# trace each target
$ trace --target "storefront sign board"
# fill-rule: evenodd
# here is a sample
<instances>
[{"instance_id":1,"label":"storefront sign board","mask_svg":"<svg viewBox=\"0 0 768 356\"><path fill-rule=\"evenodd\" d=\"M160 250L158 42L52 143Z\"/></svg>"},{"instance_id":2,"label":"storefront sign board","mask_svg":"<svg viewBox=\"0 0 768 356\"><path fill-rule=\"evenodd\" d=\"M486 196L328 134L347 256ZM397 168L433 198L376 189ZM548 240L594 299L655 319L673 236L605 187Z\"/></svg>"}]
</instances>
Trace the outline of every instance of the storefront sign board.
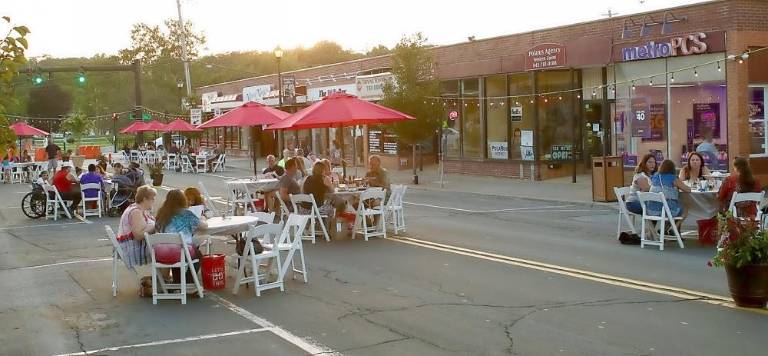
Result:
<instances>
[{"instance_id":1,"label":"storefront sign board","mask_svg":"<svg viewBox=\"0 0 768 356\"><path fill-rule=\"evenodd\" d=\"M212 101L218 97L218 92L206 92L201 95L201 99L202 109L205 112L210 112L211 110L211 105Z\"/></svg>"},{"instance_id":2,"label":"storefront sign board","mask_svg":"<svg viewBox=\"0 0 768 356\"><path fill-rule=\"evenodd\" d=\"M645 98L636 98L632 100L632 125L631 123L632 131L632 137L651 138L651 133L650 116L649 107Z\"/></svg>"},{"instance_id":3,"label":"storefront sign board","mask_svg":"<svg viewBox=\"0 0 768 356\"><path fill-rule=\"evenodd\" d=\"M534 146L533 137L533 131L529 130L522 130L521 133L521 146L530 146L530 147Z\"/></svg>"},{"instance_id":4,"label":"storefront sign board","mask_svg":"<svg viewBox=\"0 0 768 356\"><path fill-rule=\"evenodd\" d=\"M196 126L201 124L202 122L202 111L204 110L197 108L192 108L194 109L190 109L190 124L191 124Z\"/></svg>"},{"instance_id":5,"label":"storefront sign board","mask_svg":"<svg viewBox=\"0 0 768 356\"><path fill-rule=\"evenodd\" d=\"M356 81L357 95L361 100L375 101L383 99L384 95L384 86L388 83L394 83L394 75L388 72L378 74L363 76L357 76Z\"/></svg>"},{"instance_id":6,"label":"storefront sign board","mask_svg":"<svg viewBox=\"0 0 768 356\"><path fill-rule=\"evenodd\" d=\"M549 43L545 43L536 46L528 50L525 57L525 70L537 70L566 67L566 48L563 44Z\"/></svg>"},{"instance_id":7,"label":"storefront sign board","mask_svg":"<svg viewBox=\"0 0 768 356\"><path fill-rule=\"evenodd\" d=\"M710 49L707 42L708 34L700 32L684 36L674 37L663 40L652 40L637 46L621 47L621 60L626 62L631 61L680 56L684 56L705 53Z\"/></svg>"},{"instance_id":8,"label":"storefront sign board","mask_svg":"<svg viewBox=\"0 0 768 356\"><path fill-rule=\"evenodd\" d=\"M534 161L534 154L533 147L529 146L521 146L521 154L522 160L527 161Z\"/></svg>"},{"instance_id":9,"label":"storefront sign board","mask_svg":"<svg viewBox=\"0 0 768 356\"><path fill-rule=\"evenodd\" d=\"M508 142L489 142L489 151L491 159L508 159Z\"/></svg>"},{"instance_id":10,"label":"storefront sign board","mask_svg":"<svg viewBox=\"0 0 768 356\"><path fill-rule=\"evenodd\" d=\"M522 121L523 115L523 110L522 106L511 106L510 109L510 118L512 122L517 122Z\"/></svg>"},{"instance_id":11,"label":"storefront sign board","mask_svg":"<svg viewBox=\"0 0 768 356\"><path fill-rule=\"evenodd\" d=\"M265 85L260 85L245 87L242 90L243 102L247 102L251 101L258 102L262 102L263 98L269 94L272 89L272 85L267 84Z\"/></svg>"},{"instance_id":12,"label":"storefront sign board","mask_svg":"<svg viewBox=\"0 0 768 356\"><path fill-rule=\"evenodd\" d=\"M551 149L550 159L554 161L563 161L571 159L571 145L553 145Z\"/></svg>"},{"instance_id":13,"label":"storefront sign board","mask_svg":"<svg viewBox=\"0 0 768 356\"><path fill-rule=\"evenodd\" d=\"M332 93L345 93L355 95L357 95L357 88L356 84L344 84L340 85L328 86L309 88L307 90L307 101L317 101L321 100L326 96Z\"/></svg>"}]
</instances>

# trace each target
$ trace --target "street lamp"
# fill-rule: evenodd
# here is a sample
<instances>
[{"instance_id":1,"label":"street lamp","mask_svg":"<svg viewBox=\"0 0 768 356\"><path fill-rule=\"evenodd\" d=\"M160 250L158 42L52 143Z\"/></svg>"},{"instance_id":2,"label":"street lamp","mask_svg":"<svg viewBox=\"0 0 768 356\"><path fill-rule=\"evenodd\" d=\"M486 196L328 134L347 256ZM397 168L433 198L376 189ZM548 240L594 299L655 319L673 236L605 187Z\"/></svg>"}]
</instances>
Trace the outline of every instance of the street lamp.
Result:
<instances>
[{"instance_id":1,"label":"street lamp","mask_svg":"<svg viewBox=\"0 0 768 356\"><path fill-rule=\"evenodd\" d=\"M278 48L274 51L274 55L276 59L277 65L278 86L279 96L279 107L282 107L283 103L282 96L283 96L282 89L282 83L280 66L281 60L283 56L283 51L279 48Z\"/></svg>"}]
</instances>

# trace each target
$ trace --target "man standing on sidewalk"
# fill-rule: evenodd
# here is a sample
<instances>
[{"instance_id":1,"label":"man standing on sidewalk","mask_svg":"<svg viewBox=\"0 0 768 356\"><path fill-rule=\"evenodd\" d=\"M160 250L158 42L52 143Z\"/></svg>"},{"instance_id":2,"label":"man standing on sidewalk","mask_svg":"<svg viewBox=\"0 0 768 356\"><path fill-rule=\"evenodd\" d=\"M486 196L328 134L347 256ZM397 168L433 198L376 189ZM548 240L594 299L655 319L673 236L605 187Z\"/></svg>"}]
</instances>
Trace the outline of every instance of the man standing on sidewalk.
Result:
<instances>
[{"instance_id":1,"label":"man standing on sidewalk","mask_svg":"<svg viewBox=\"0 0 768 356\"><path fill-rule=\"evenodd\" d=\"M51 171L50 175L54 174L57 168L58 164L58 155L61 151L60 147L55 144L52 135L49 135L48 140L48 145L44 148L47 154L48 164L48 171Z\"/></svg>"}]
</instances>

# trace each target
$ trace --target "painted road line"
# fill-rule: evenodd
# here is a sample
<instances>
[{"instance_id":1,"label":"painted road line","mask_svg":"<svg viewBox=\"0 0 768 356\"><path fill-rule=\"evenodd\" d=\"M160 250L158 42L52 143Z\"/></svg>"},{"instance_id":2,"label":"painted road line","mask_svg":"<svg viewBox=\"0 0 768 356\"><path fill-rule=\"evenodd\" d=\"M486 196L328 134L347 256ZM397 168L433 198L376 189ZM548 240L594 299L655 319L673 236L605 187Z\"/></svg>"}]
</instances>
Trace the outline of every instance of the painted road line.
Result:
<instances>
[{"instance_id":1,"label":"painted road line","mask_svg":"<svg viewBox=\"0 0 768 356\"><path fill-rule=\"evenodd\" d=\"M301 338L261 317L256 315L213 293L207 293L207 297L215 301L229 310L262 327L270 330L271 332L311 355L319 354L336 355L341 355L322 345Z\"/></svg>"},{"instance_id":2,"label":"painted road line","mask_svg":"<svg viewBox=\"0 0 768 356\"><path fill-rule=\"evenodd\" d=\"M101 349L87 350L83 352L67 353L54 355L57 356L71 356L95 354L110 351L117 351L121 350L164 345L188 342L204 340L225 337L262 332L267 331L272 331L268 328L258 328L256 329L251 329L228 332L224 333L210 334L183 338L162 340L144 343L135 344L102 348Z\"/></svg>"},{"instance_id":3,"label":"painted road line","mask_svg":"<svg viewBox=\"0 0 768 356\"><path fill-rule=\"evenodd\" d=\"M565 205L543 206L526 207L514 208L498 209L490 210L472 210L460 208L442 206L427 204L408 202L403 202L403 204L415 206L425 207L446 210L451 210L469 213L487 213L508 212L517 211L534 210L538 210L560 208L567 208L577 206L575 205Z\"/></svg>"},{"instance_id":4,"label":"painted road line","mask_svg":"<svg viewBox=\"0 0 768 356\"><path fill-rule=\"evenodd\" d=\"M112 259L110 256L105 258L100 258L84 260L79 260L60 262L49 264L38 265L4 269L0 269L0 271L7 271L12 270L16 271L21 270L30 270L46 268L72 264L87 263L101 262L106 261L111 261Z\"/></svg>"},{"instance_id":5,"label":"painted road line","mask_svg":"<svg viewBox=\"0 0 768 356\"><path fill-rule=\"evenodd\" d=\"M390 240L415 246L477 258L535 270L543 271L596 282L670 296L682 299L688 299L715 305L755 312L768 316L768 309L740 308L728 297L680 288L589 271L502 255L450 245L406 237L394 236Z\"/></svg>"},{"instance_id":6,"label":"painted road line","mask_svg":"<svg viewBox=\"0 0 768 356\"><path fill-rule=\"evenodd\" d=\"M79 222L59 223L34 225L20 226L6 227L0 228L0 231L5 230L10 230L25 229L32 228L47 227L54 226L73 225L86 224L85 222L81 221Z\"/></svg>"}]
</instances>

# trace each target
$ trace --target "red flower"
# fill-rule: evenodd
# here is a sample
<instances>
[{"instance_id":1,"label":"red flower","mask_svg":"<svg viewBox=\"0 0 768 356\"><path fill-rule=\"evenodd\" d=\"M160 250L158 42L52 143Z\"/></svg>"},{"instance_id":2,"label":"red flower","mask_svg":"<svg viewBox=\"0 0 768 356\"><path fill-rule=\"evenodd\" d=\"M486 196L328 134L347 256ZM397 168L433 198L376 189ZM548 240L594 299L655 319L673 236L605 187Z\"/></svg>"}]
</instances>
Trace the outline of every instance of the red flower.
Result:
<instances>
[{"instance_id":1,"label":"red flower","mask_svg":"<svg viewBox=\"0 0 768 356\"><path fill-rule=\"evenodd\" d=\"M707 266L710 267L714 266L713 265L711 260L707 262Z\"/></svg>"}]
</instances>

